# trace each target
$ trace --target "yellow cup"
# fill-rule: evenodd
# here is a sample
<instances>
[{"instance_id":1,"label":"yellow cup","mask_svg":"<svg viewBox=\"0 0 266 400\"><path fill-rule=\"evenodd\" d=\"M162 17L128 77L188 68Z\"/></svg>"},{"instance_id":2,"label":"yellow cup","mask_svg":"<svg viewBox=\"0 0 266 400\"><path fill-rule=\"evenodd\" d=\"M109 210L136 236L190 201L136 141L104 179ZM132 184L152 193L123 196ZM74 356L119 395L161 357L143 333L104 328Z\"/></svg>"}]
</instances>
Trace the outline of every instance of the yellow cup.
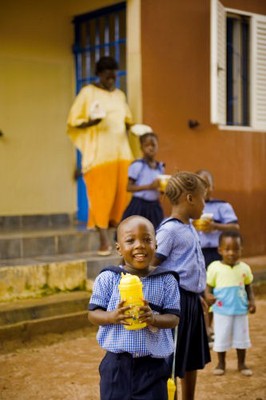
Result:
<instances>
[{"instance_id":1,"label":"yellow cup","mask_svg":"<svg viewBox=\"0 0 266 400\"><path fill-rule=\"evenodd\" d=\"M166 187L169 179L170 179L171 175L161 174L159 176L158 174L159 184L159 189L161 192L165 192Z\"/></svg>"},{"instance_id":2,"label":"yellow cup","mask_svg":"<svg viewBox=\"0 0 266 400\"><path fill-rule=\"evenodd\" d=\"M128 330L134 330L141 329L146 327L146 323L139 323L139 307L144 305L143 298L142 283L137 275L125 274L121 273L121 279L119 285L119 289L121 300L125 300L125 306L131 306L130 310L125 313L132 317L127 320L131 325L124 325L124 328Z\"/></svg>"},{"instance_id":3,"label":"yellow cup","mask_svg":"<svg viewBox=\"0 0 266 400\"><path fill-rule=\"evenodd\" d=\"M196 230L200 231L204 231L208 226L210 222L213 218L213 214L211 213L206 213L202 214L200 219L193 220L192 223L196 229Z\"/></svg>"}]
</instances>

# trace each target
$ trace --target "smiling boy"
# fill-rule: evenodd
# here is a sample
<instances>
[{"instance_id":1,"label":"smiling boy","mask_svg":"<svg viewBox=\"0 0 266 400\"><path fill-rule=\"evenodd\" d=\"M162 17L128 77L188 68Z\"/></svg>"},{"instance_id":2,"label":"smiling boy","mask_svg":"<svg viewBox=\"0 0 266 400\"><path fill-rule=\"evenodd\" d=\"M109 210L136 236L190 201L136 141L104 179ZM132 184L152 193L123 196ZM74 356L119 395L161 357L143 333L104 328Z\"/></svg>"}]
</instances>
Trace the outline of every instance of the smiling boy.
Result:
<instances>
[{"instance_id":1,"label":"smiling boy","mask_svg":"<svg viewBox=\"0 0 266 400\"><path fill-rule=\"evenodd\" d=\"M122 265L116 267L112 266L103 270L96 279L89 305L89 320L99 326L97 337L100 346L107 351L99 367L100 375L100 388L101 400L114 400L121 399L125 400L138 399L152 400L156 399L167 400L167 380L171 373L168 361L168 357L174 352L172 329L178 324L179 318L180 300L178 283L175 274L152 267L151 262L154 256L156 245L154 228L151 222L142 216L131 216L121 222L118 228L116 249L123 259ZM144 297L144 306L140 307L141 314L138 321L146 323L147 327L137 330L126 330L124 326L129 324L127 312L131 307L125 307L124 302L120 298L118 286L120 282L122 272L138 276L142 282Z\"/></svg>"}]
</instances>

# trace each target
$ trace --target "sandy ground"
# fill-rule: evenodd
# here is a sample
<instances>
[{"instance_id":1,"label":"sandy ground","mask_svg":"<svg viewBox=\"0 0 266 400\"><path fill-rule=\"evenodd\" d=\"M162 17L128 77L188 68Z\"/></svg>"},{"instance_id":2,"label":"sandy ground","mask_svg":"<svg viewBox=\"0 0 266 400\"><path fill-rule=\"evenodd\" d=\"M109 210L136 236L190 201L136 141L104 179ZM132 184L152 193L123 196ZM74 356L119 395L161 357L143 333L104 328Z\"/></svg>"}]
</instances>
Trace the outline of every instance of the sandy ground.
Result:
<instances>
[{"instance_id":1,"label":"sandy ground","mask_svg":"<svg viewBox=\"0 0 266 400\"><path fill-rule=\"evenodd\" d=\"M43 336L26 343L19 347L17 342L1 344L0 351L0 400L99 400L98 384L99 380L98 371L98 365L103 354L95 339L95 331L87 329L77 331L60 335L51 334ZM196 396L196 400L232 400L237 399L266 400L266 364L265 360L266 346L265 316L266 312L266 296L257 300L257 313L250 316L250 328L253 347L247 352L247 363L254 373L252 377L244 377L236 369L236 356L233 350L228 353L226 374L221 377L212 376L212 371L216 363L216 354L212 351L212 361L204 370L199 372ZM177 391L180 392L180 384Z\"/></svg>"}]
</instances>

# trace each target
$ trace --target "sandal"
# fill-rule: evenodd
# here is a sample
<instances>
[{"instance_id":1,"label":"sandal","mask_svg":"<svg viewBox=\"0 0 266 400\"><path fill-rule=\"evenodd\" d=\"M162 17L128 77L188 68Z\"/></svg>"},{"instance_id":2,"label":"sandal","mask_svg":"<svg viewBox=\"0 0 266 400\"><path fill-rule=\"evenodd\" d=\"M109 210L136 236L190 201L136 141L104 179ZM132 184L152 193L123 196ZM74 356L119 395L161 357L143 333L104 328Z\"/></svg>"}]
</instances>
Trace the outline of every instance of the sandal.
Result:
<instances>
[{"instance_id":1,"label":"sandal","mask_svg":"<svg viewBox=\"0 0 266 400\"><path fill-rule=\"evenodd\" d=\"M213 375L217 376L221 376L225 374L225 370L220 368L215 368L213 371Z\"/></svg>"},{"instance_id":2,"label":"sandal","mask_svg":"<svg viewBox=\"0 0 266 400\"><path fill-rule=\"evenodd\" d=\"M252 376L253 374L252 370L248 368L247 368L240 370L240 373L245 376Z\"/></svg>"}]
</instances>

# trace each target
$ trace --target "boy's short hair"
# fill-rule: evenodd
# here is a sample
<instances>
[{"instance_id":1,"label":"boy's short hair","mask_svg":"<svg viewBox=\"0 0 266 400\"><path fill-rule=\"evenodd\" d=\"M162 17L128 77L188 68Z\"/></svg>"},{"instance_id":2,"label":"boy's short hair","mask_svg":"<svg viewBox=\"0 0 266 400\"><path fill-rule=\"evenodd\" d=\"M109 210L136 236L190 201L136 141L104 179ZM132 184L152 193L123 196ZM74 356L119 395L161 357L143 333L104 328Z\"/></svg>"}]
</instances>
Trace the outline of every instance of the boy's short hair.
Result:
<instances>
[{"instance_id":1,"label":"boy's short hair","mask_svg":"<svg viewBox=\"0 0 266 400\"><path fill-rule=\"evenodd\" d=\"M145 217L138 215L133 215L126 218L120 222L117 228L116 237L116 241L119 242L121 228L128 223L135 220L139 221L139 223L144 223L147 225L149 225L154 236L155 238L155 230L153 225L150 220Z\"/></svg>"},{"instance_id":2,"label":"boy's short hair","mask_svg":"<svg viewBox=\"0 0 266 400\"><path fill-rule=\"evenodd\" d=\"M231 231L225 231L220 234L219 239L219 246L220 246L224 238L230 237L231 238L238 238L240 239L240 243L243 244L243 238L239 231L233 230Z\"/></svg>"}]
</instances>

